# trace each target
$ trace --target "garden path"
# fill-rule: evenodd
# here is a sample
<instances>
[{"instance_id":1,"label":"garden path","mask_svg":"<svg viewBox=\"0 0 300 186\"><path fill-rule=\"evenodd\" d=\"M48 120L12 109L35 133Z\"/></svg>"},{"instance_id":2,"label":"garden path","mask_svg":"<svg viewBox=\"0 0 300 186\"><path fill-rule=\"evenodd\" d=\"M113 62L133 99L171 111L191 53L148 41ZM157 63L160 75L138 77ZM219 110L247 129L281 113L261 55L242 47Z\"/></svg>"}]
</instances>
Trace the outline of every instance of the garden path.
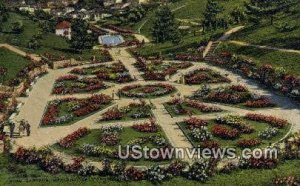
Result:
<instances>
[{"instance_id":1,"label":"garden path","mask_svg":"<svg viewBox=\"0 0 300 186\"><path fill-rule=\"evenodd\" d=\"M249 43L241 41L231 40L230 39L229 43L238 44L236 45L244 46L248 46L257 48L262 49L274 50L283 52L294 53L300 54L300 50L287 49L274 47L261 45L256 45Z\"/></svg>"}]
</instances>

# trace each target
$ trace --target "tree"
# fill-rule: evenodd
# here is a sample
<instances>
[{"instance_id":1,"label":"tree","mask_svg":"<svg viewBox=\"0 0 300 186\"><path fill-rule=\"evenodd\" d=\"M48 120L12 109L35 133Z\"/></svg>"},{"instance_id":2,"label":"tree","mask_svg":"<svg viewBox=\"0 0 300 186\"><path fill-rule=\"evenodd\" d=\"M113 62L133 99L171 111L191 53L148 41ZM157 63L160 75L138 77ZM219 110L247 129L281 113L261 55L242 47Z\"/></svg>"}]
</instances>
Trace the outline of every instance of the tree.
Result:
<instances>
[{"instance_id":1,"label":"tree","mask_svg":"<svg viewBox=\"0 0 300 186\"><path fill-rule=\"evenodd\" d=\"M208 0L206 7L204 14L203 12L204 20L202 22L203 30L207 29L206 28L210 29L211 28L216 29L218 24L218 17L217 19L218 14L222 11L222 9L218 4L218 3L212 0Z\"/></svg>"},{"instance_id":2,"label":"tree","mask_svg":"<svg viewBox=\"0 0 300 186\"><path fill-rule=\"evenodd\" d=\"M250 2L249 3L245 3L246 13L248 16L249 20L253 22L258 23L263 19L270 19L270 23L271 25L273 24L274 16L281 12L283 12L287 10L298 2L297 0L250 0Z\"/></svg>"},{"instance_id":3,"label":"tree","mask_svg":"<svg viewBox=\"0 0 300 186\"><path fill-rule=\"evenodd\" d=\"M21 34L19 33L23 32L24 26L22 21L17 21L13 23L12 24L12 30L14 33Z\"/></svg>"},{"instance_id":4,"label":"tree","mask_svg":"<svg viewBox=\"0 0 300 186\"><path fill-rule=\"evenodd\" d=\"M157 42L162 42L171 41L175 43L181 42L180 41L180 33L178 29L178 25L176 23L175 18L169 7L165 6L163 6L157 11L155 15L155 19L154 24L152 30L152 35L156 43Z\"/></svg>"},{"instance_id":5,"label":"tree","mask_svg":"<svg viewBox=\"0 0 300 186\"><path fill-rule=\"evenodd\" d=\"M88 34L88 30L89 26L88 23L83 20L79 19L74 19L76 20L73 20L71 28L72 32L72 37L70 41L71 47L72 48L78 51L80 51L84 49L90 49L92 48L94 43L94 39L92 35L90 34Z\"/></svg>"}]
</instances>

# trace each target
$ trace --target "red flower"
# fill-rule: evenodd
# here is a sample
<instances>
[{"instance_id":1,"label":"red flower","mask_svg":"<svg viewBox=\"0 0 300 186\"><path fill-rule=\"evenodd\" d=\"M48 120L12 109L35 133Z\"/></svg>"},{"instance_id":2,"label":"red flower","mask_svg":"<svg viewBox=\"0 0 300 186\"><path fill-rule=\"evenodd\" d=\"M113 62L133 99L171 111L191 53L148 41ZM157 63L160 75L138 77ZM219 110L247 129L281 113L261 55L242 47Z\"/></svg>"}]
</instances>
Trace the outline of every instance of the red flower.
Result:
<instances>
[{"instance_id":1,"label":"red flower","mask_svg":"<svg viewBox=\"0 0 300 186\"><path fill-rule=\"evenodd\" d=\"M239 140L237 143L238 146L242 148L249 148L254 147L262 143L260 142L262 141L255 139L248 139L250 140L246 139L241 139L243 140Z\"/></svg>"},{"instance_id":2,"label":"red flower","mask_svg":"<svg viewBox=\"0 0 300 186\"><path fill-rule=\"evenodd\" d=\"M60 139L59 144L61 147L68 148L72 147L76 141L77 140L82 137L86 135L90 132L87 128L81 128L71 134L67 136L61 140Z\"/></svg>"},{"instance_id":3,"label":"red flower","mask_svg":"<svg viewBox=\"0 0 300 186\"><path fill-rule=\"evenodd\" d=\"M212 130L212 134L221 138L226 139L235 139L239 137L240 133L237 129L229 129L221 125L217 125L213 126Z\"/></svg>"},{"instance_id":4,"label":"red flower","mask_svg":"<svg viewBox=\"0 0 300 186\"><path fill-rule=\"evenodd\" d=\"M280 119L273 116L269 116L258 114L254 114L248 113L246 116L247 119L255 121L264 122L268 123L269 124L273 127L282 128L288 125L288 121L286 120Z\"/></svg>"},{"instance_id":5,"label":"red flower","mask_svg":"<svg viewBox=\"0 0 300 186\"><path fill-rule=\"evenodd\" d=\"M195 128L200 128L202 126L207 126L208 124L208 122L204 120L193 117L190 118L186 120L185 119L185 123L190 130L191 128L191 130Z\"/></svg>"}]
</instances>

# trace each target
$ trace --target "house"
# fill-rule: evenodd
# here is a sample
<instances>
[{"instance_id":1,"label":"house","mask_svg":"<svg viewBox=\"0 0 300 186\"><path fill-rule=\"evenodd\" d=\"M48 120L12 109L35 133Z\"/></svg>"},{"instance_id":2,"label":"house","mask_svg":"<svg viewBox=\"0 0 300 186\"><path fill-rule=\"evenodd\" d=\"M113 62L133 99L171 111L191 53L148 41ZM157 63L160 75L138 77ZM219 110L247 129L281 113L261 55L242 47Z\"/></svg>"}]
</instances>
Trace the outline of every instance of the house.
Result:
<instances>
[{"instance_id":1,"label":"house","mask_svg":"<svg viewBox=\"0 0 300 186\"><path fill-rule=\"evenodd\" d=\"M71 37L71 23L67 21L63 21L61 22L56 25L56 29L55 33L56 35L65 37L69 39L70 41Z\"/></svg>"}]
</instances>

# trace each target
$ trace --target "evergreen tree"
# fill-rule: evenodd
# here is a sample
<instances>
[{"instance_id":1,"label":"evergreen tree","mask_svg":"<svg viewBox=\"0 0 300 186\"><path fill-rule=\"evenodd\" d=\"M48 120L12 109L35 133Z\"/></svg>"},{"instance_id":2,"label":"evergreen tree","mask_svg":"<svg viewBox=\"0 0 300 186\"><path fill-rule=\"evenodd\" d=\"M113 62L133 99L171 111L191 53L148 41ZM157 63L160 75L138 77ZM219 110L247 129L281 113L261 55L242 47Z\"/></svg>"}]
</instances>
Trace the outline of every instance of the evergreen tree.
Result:
<instances>
[{"instance_id":1,"label":"evergreen tree","mask_svg":"<svg viewBox=\"0 0 300 186\"><path fill-rule=\"evenodd\" d=\"M263 19L270 19L270 23L273 24L274 16L279 13L287 10L298 2L298 0L250 0L250 2L249 3L245 3L246 10L246 14L248 15L249 20L253 22L258 23Z\"/></svg>"},{"instance_id":2,"label":"evergreen tree","mask_svg":"<svg viewBox=\"0 0 300 186\"><path fill-rule=\"evenodd\" d=\"M203 12L204 20L202 22L203 30L207 29L206 28L210 29L211 28L216 29L218 24L218 17L217 19L218 14L222 11L222 9L218 4L218 3L213 0L208 0L206 7L206 9L204 13Z\"/></svg>"},{"instance_id":3,"label":"evergreen tree","mask_svg":"<svg viewBox=\"0 0 300 186\"><path fill-rule=\"evenodd\" d=\"M78 51L80 51L84 49L91 49L93 45L93 38L91 34L88 34L88 23L80 19L75 19L72 23L71 29L72 31L72 37L70 41L71 47L72 48Z\"/></svg>"},{"instance_id":4,"label":"evergreen tree","mask_svg":"<svg viewBox=\"0 0 300 186\"><path fill-rule=\"evenodd\" d=\"M154 23L152 30L152 35L154 39L155 42L162 42L171 41L175 43L181 42L180 41L180 33L178 29L178 25L176 23L175 18L169 7L166 6L162 6L156 13Z\"/></svg>"}]
</instances>

